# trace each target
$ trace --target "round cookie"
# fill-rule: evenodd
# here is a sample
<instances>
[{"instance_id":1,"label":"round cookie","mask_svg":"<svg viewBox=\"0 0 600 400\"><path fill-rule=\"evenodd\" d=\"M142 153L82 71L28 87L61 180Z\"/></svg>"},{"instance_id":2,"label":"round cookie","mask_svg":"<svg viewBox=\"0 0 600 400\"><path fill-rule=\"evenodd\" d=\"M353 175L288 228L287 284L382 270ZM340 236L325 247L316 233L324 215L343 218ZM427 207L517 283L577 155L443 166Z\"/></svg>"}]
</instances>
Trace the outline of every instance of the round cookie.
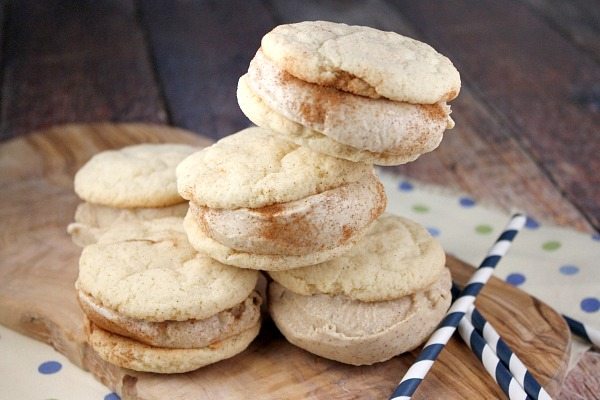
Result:
<instances>
[{"instance_id":1,"label":"round cookie","mask_svg":"<svg viewBox=\"0 0 600 400\"><path fill-rule=\"evenodd\" d=\"M356 232L364 229L383 212L387 203L383 186L375 175L371 174L358 181L295 201L253 209L241 208L231 210L202 207L190 202L190 211L195 220L210 237L222 244L238 251L260 254L283 255L304 255L340 246L355 236Z\"/></svg>"},{"instance_id":2,"label":"round cookie","mask_svg":"<svg viewBox=\"0 0 600 400\"><path fill-rule=\"evenodd\" d=\"M297 200L356 181L372 173L372 167L366 164L355 163L318 153L285 140L265 129L255 127L246 129L222 139L212 146L191 155L181 162L176 170L178 190L182 197L200 206L215 208L233 209L242 207L257 208Z\"/></svg>"},{"instance_id":3,"label":"round cookie","mask_svg":"<svg viewBox=\"0 0 600 400\"><path fill-rule=\"evenodd\" d=\"M260 323L236 335L214 344L202 348L186 349L176 349L153 347L99 328L86 319L85 328L87 335L87 340L90 345L102 359L110 363L121 367L139 371L161 373L181 373L191 371L210 364L235 356L245 350L258 334L260 327Z\"/></svg>"},{"instance_id":4,"label":"round cookie","mask_svg":"<svg viewBox=\"0 0 600 400\"><path fill-rule=\"evenodd\" d=\"M411 294L432 284L444 268L445 262L445 253L437 241L431 237L427 231L415 222L390 214L384 214L370 226L362 239L346 253L339 257L320 264L286 271L273 271L268 274L288 290L302 295L327 294L332 296L343 295L353 299L367 302L390 300Z\"/></svg>"},{"instance_id":5,"label":"round cookie","mask_svg":"<svg viewBox=\"0 0 600 400\"><path fill-rule=\"evenodd\" d=\"M75 192L84 200L91 203L118 208L155 207L164 207L184 202L177 192L175 174L175 168L179 162L198 149L184 144L141 144L126 147L118 150L105 151L95 155L76 173L74 184Z\"/></svg>"},{"instance_id":6,"label":"round cookie","mask_svg":"<svg viewBox=\"0 0 600 400\"><path fill-rule=\"evenodd\" d=\"M76 210L75 217L75 222L68 225L67 232L71 237L74 243L81 247L96 243L99 237L103 235L110 227L116 224L139 221L147 221L160 218L177 217L184 218L188 208L188 203L182 203L164 207L154 208L116 208L85 202L79 204Z\"/></svg>"},{"instance_id":7,"label":"round cookie","mask_svg":"<svg viewBox=\"0 0 600 400\"><path fill-rule=\"evenodd\" d=\"M262 38L261 46L266 56L280 68L302 80L324 86L329 86L358 95L376 98L382 97L397 101L419 104L432 104L442 101L451 100L458 95L460 88L460 75L449 59L440 54L429 45L393 32L386 32L371 28L324 21L306 21L297 23L278 26Z\"/></svg>"},{"instance_id":8,"label":"round cookie","mask_svg":"<svg viewBox=\"0 0 600 400\"><path fill-rule=\"evenodd\" d=\"M332 88L305 82L278 68L259 49L250 65L246 82L252 91L262 99L272 109L287 118L319 132L340 143L359 149L374 152L386 152L409 155L426 153L437 147L445 130L453 126L453 121L449 118L450 108L445 102L433 104L413 104L382 99L375 99L355 95Z\"/></svg>"},{"instance_id":9,"label":"round cookie","mask_svg":"<svg viewBox=\"0 0 600 400\"><path fill-rule=\"evenodd\" d=\"M399 165L413 161L420 156L422 152L395 154L388 151L380 152L374 152L353 147L339 142L319 132L287 118L271 108L257 95L253 93L248 84L248 78L247 73L239 79L237 91L238 104L245 115L256 125L273 131L300 146L304 146L321 153L350 161L387 166ZM440 143L432 142L431 147L436 148Z\"/></svg>"},{"instance_id":10,"label":"round cookie","mask_svg":"<svg viewBox=\"0 0 600 400\"><path fill-rule=\"evenodd\" d=\"M197 253L189 243L178 218L167 218L143 223L118 225L103 235L97 243L84 248L79 261L79 276L76 283L76 288L102 305L126 317L154 322L171 321L201 320L240 304L253 292L258 278L256 271L238 269L224 265L205 255Z\"/></svg>"},{"instance_id":11,"label":"round cookie","mask_svg":"<svg viewBox=\"0 0 600 400\"><path fill-rule=\"evenodd\" d=\"M385 361L399 354L412 350L426 340L443 317L451 302L451 278L448 270L444 269L433 284L428 287L409 295L393 300L377 302L364 302L351 299L345 296L332 296L317 294L310 296L300 295L288 290L276 282L271 283L269 289L269 310L274 321L287 340L293 344L319 356L354 365L367 365Z\"/></svg>"},{"instance_id":12,"label":"round cookie","mask_svg":"<svg viewBox=\"0 0 600 400\"><path fill-rule=\"evenodd\" d=\"M304 255L286 255L258 254L240 251L234 249L226 246L209 237L198 223L192 214L189 211L184 220L183 225L188 237L189 242L199 251L204 253L224 264L246 269L262 270L267 271L283 271L295 268L321 263L338 257L345 253L361 238L365 231L365 229L357 232L343 244L333 248L327 249Z\"/></svg>"}]
</instances>

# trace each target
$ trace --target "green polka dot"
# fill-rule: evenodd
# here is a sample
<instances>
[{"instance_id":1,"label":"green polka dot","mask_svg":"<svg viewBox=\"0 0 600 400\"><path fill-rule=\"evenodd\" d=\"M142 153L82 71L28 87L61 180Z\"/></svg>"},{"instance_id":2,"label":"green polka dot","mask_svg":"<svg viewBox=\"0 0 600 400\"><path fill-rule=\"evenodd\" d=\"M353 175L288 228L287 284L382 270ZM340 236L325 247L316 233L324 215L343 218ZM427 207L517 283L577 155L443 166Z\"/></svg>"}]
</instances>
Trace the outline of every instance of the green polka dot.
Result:
<instances>
[{"instance_id":1,"label":"green polka dot","mask_svg":"<svg viewBox=\"0 0 600 400\"><path fill-rule=\"evenodd\" d=\"M490 225L484 224L480 224L475 227L475 231L479 234L485 235L490 233L494 230L493 229Z\"/></svg>"},{"instance_id":2,"label":"green polka dot","mask_svg":"<svg viewBox=\"0 0 600 400\"><path fill-rule=\"evenodd\" d=\"M553 251L558 249L561 247L561 243L558 241L548 241L544 243L543 242L542 248L547 251Z\"/></svg>"},{"instance_id":3,"label":"green polka dot","mask_svg":"<svg viewBox=\"0 0 600 400\"><path fill-rule=\"evenodd\" d=\"M414 206L413 204L412 210L417 213L425 213L429 212L429 207L425 205L421 204L415 204Z\"/></svg>"}]
</instances>

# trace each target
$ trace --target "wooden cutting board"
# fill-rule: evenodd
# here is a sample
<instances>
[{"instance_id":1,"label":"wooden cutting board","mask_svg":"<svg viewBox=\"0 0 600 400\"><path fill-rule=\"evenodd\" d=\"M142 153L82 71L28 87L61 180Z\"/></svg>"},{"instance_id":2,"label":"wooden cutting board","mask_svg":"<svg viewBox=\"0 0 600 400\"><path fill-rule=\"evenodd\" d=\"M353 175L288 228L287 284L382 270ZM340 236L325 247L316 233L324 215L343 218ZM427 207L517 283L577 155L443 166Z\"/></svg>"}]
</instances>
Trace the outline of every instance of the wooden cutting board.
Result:
<instances>
[{"instance_id":1,"label":"wooden cutting board","mask_svg":"<svg viewBox=\"0 0 600 400\"><path fill-rule=\"evenodd\" d=\"M178 129L138 124L93 124L61 126L0 144L0 194L0 324L52 345L77 365L89 371L125 399L261 399L364 398L385 399L416 356L415 352L373 366L353 367L317 357L288 344L270 321L266 321L258 338L246 351L235 357L191 373L172 375L140 373L111 366L98 358L87 345L82 330L82 314L76 303L74 287L80 249L72 244L65 231L79 201L73 192L72 179L76 170L94 154L102 150L143 142L176 142L207 145L209 140ZM549 307L521 291L493 278L480 295L477 305L552 395L558 393L566 371L570 346L570 334L561 317ZM503 394L459 338L454 337L414 397L420 399L464 399L503 398ZM457 282L464 284L474 269L450 256L447 262Z\"/></svg>"}]
</instances>

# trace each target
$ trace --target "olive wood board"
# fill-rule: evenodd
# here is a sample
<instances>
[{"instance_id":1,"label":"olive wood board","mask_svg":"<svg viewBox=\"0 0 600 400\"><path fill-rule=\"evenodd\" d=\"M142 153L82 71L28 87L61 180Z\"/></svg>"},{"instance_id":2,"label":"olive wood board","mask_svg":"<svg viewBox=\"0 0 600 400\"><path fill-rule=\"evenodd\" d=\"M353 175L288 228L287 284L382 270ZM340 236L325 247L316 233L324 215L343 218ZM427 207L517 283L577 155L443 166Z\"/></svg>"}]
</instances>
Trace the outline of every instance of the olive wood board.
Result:
<instances>
[{"instance_id":1,"label":"olive wood board","mask_svg":"<svg viewBox=\"0 0 600 400\"><path fill-rule=\"evenodd\" d=\"M141 373L112 366L100 359L86 343L82 323L83 316L77 304L74 287L81 249L73 245L65 230L79 201L73 191L72 180L77 169L98 151L144 142L172 142L208 145L210 140L179 129L159 125L98 123L60 126L17 138L0 144L0 218L2 225L0 236L0 323L14 330L49 344L126 399L267 399L386 399L417 355L414 351L372 366L354 367L318 357L289 344L266 316L260 335L246 351L234 357L190 373L169 375ZM498 279L492 278L477 300L478 307L551 394L557 395L565 375L570 351L570 333L561 316L547 305ZM455 335L415 394L414 399L472 399L504 398L503 394L465 344ZM464 285L474 268L448 255L448 265L455 281Z\"/></svg>"}]
</instances>

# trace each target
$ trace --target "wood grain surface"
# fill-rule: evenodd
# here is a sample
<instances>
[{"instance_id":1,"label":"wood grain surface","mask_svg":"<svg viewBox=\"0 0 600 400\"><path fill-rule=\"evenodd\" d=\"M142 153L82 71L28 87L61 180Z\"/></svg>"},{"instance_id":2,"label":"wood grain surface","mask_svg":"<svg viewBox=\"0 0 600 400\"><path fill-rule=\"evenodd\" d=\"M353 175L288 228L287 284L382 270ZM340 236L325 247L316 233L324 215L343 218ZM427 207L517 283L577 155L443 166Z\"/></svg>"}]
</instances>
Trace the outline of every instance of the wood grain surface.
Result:
<instances>
[{"instance_id":1,"label":"wood grain surface","mask_svg":"<svg viewBox=\"0 0 600 400\"><path fill-rule=\"evenodd\" d=\"M579 100L600 82L600 65L587 54L582 54L573 44L547 25L526 6L517 1L472 0L458 3L430 1L408 2L395 2L399 10L417 26L429 26L422 38L445 54L453 54L452 59L465 82L476 82L477 92L491 111L504 121L506 126L570 201L588 217L594 226L600 226L600 159L600 140L595 140L600 122L600 115ZM464 21L477 21L466 26Z\"/></svg>"},{"instance_id":2,"label":"wood grain surface","mask_svg":"<svg viewBox=\"0 0 600 400\"><path fill-rule=\"evenodd\" d=\"M3 67L0 138L5 138L55 124L73 121L126 121L143 120L151 122L166 122L165 108L153 75L153 69L146 47L142 31L136 20L136 10L132 0L89 1L50 1L20 0L8 2L5 24L6 39L3 54Z\"/></svg>"},{"instance_id":3,"label":"wood grain surface","mask_svg":"<svg viewBox=\"0 0 600 400\"><path fill-rule=\"evenodd\" d=\"M168 102L172 122L178 126L196 131L217 139L244 128L250 124L238 107L235 94L238 78L246 72L249 63L259 45L261 37L275 26L274 22L261 0L250 0L236 3L234 7L228 1L189 1L156 0L140 2L141 21L147 30L158 75Z\"/></svg>"},{"instance_id":4,"label":"wood grain surface","mask_svg":"<svg viewBox=\"0 0 600 400\"><path fill-rule=\"evenodd\" d=\"M595 0L571 0L567 2L560 0L524 0L524 2L541 15L550 27L555 29L563 35L566 39L571 41L581 49L589 54L600 62L600 10L599 3Z\"/></svg>"},{"instance_id":5,"label":"wood grain surface","mask_svg":"<svg viewBox=\"0 0 600 400\"><path fill-rule=\"evenodd\" d=\"M64 229L72 219L78 200L72 190L72 179L76 170L97 151L140 142L179 142L206 145L208 140L171 128L136 124L122 125L98 124L63 126L0 144L0 189L4 195L0 201L0 217L4 226L0 236L0 323L28 335L51 344L76 364L90 371L125 399L244 398L340 398L386 398L417 354L413 352L373 366L353 367L317 357L288 344L269 321L265 322L259 338L241 355L191 373L167 376L129 371L111 366L100 360L85 343L82 332L82 315L76 303L74 286L80 249L72 244ZM557 394L564 377L569 350L570 335L562 318L552 309L521 291L493 278L482 292L477 305L505 338L551 393ZM502 394L466 346L454 337L414 398L426 399L502 398ZM474 269L450 256L448 264L456 281L463 285Z\"/></svg>"}]
</instances>

